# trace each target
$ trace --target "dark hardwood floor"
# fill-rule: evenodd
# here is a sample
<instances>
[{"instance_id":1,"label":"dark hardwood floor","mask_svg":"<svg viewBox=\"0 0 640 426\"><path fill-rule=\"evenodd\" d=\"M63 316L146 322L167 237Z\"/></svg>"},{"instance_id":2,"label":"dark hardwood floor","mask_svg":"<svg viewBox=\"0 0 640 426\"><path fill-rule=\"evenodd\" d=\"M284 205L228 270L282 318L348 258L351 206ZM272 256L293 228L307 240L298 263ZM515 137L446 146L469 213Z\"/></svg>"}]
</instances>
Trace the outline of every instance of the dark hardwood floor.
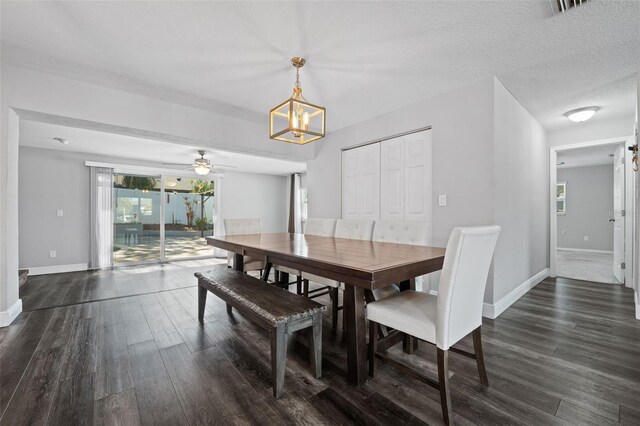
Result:
<instances>
[{"instance_id":1,"label":"dark hardwood floor","mask_svg":"<svg viewBox=\"0 0 640 426\"><path fill-rule=\"evenodd\" d=\"M268 335L238 314L227 316L224 302L209 296L204 326L197 322L197 288L192 269L162 274L155 270L130 274L123 280L120 272L61 274L34 278L22 294L26 310L11 326L0 330L0 424L27 424L169 424L442 424L438 391L383 364L377 377L358 389L345 381L346 355L341 331L332 334L329 314L324 318L323 377L317 380L311 375L305 336L290 341L284 397L275 401L271 393L270 350ZM617 286L560 279L543 281L495 320L484 320L483 335L490 388L480 386L474 360L452 354L450 360L454 422L458 424L615 424L640 425L640 321L635 321L632 291ZM423 343L408 362L435 377L436 349ZM471 351L471 339L461 342L460 347ZM392 349L397 357L405 356L399 349Z\"/></svg>"}]
</instances>

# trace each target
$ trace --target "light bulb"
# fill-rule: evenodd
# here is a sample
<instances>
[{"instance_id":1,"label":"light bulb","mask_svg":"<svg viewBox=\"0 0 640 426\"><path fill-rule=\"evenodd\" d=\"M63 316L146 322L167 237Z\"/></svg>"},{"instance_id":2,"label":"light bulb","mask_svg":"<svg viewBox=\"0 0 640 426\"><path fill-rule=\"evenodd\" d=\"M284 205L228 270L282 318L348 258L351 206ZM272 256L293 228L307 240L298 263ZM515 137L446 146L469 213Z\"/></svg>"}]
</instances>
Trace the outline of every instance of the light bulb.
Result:
<instances>
[{"instance_id":1,"label":"light bulb","mask_svg":"<svg viewBox=\"0 0 640 426\"><path fill-rule=\"evenodd\" d=\"M195 166L194 169L195 173L199 175L205 175L209 174L210 170L210 168L206 166L202 165L197 165L199 166Z\"/></svg>"}]
</instances>

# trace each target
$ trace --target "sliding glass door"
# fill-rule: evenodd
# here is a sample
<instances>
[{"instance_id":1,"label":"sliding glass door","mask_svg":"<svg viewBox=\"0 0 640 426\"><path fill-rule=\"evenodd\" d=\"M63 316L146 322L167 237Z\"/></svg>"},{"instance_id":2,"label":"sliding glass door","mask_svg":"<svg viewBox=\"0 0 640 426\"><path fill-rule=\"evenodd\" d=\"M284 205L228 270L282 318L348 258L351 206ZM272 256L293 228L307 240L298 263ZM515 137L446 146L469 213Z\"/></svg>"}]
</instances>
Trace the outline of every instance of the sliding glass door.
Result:
<instances>
[{"instance_id":1,"label":"sliding glass door","mask_svg":"<svg viewBox=\"0 0 640 426\"><path fill-rule=\"evenodd\" d=\"M116 173L113 179L113 264L117 266L141 263L158 262L162 260L161 251L161 180L160 176L124 174Z\"/></svg>"},{"instance_id":2,"label":"sliding glass door","mask_svg":"<svg viewBox=\"0 0 640 426\"><path fill-rule=\"evenodd\" d=\"M215 185L214 180L201 179L173 176L164 176L164 204L164 259L169 260L209 256L213 256L213 248L207 245L204 237L214 235L214 226L213 222L215 197Z\"/></svg>"}]
</instances>

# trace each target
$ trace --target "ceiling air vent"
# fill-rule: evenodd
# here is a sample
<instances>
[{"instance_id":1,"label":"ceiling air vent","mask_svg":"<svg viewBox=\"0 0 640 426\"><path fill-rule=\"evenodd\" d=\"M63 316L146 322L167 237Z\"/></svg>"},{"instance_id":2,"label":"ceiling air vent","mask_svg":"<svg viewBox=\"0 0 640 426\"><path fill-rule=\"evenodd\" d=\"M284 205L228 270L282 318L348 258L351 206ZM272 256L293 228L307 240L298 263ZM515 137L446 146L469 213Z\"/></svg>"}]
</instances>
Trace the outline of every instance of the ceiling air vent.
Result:
<instances>
[{"instance_id":1,"label":"ceiling air vent","mask_svg":"<svg viewBox=\"0 0 640 426\"><path fill-rule=\"evenodd\" d=\"M550 0L551 5L552 3L552 8L555 13L565 12L569 10L579 6L587 2L589 0Z\"/></svg>"}]
</instances>

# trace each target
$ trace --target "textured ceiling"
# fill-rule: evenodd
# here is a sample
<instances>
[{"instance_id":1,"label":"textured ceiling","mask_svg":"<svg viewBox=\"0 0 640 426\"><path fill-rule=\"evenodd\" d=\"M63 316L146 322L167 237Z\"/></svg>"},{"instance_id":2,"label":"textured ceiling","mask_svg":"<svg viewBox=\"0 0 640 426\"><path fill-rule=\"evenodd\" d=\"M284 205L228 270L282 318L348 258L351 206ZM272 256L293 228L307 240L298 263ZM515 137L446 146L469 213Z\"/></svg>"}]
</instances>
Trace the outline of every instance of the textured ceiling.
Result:
<instances>
[{"instance_id":1,"label":"textured ceiling","mask_svg":"<svg viewBox=\"0 0 640 426\"><path fill-rule=\"evenodd\" d=\"M165 162L190 164L199 156L198 151L202 147L193 147L182 144L178 144L129 136L118 135L111 133L26 120L20 120L20 145L24 146L72 152L87 153L109 157L142 160L166 169L175 168L181 170L189 167L180 167L161 165ZM306 171L306 163L271 158L267 160L263 157L209 149L204 157L211 161L214 166L214 170L222 170L279 175L286 175ZM57 137L69 140L68 144L64 145L52 138ZM215 167L219 164L234 166L233 168Z\"/></svg>"},{"instance_id":2,"label":"textured ceiling","mask_svg":"<svg viewBox=\"0 0 640 426\"><path fill-rule=\"evenodd\" d=\"M340 128L496 74L521 103L549 130L571 125L562 115L566 110L592 104L603 107L594 120L634 113L634 74L640 70L640 1L592 1L568 13L552 16L549 0L524 1L321 2L2 2L2 53L4 62L41 69L101 84L252 119L265 120L266 111L289 96L295 74L288 61L294 55L303 55L309 60L301 75L305 95L310 101L327 106L328 130Z\"/></svg>"},{"instance_id":3,"label":"textured ceiling","mask_svg":"<svg viewBox=\"0 0 640 426\"><path fill-rule=\"evenodd\" d=\"M621 144L609 144L607 145L603 145L558 151L557 156L558 163L562 162L565 164L558 164L558 168L566 168L613 164L613 158L611 156Z\"/></svg>"}]
</instances>

